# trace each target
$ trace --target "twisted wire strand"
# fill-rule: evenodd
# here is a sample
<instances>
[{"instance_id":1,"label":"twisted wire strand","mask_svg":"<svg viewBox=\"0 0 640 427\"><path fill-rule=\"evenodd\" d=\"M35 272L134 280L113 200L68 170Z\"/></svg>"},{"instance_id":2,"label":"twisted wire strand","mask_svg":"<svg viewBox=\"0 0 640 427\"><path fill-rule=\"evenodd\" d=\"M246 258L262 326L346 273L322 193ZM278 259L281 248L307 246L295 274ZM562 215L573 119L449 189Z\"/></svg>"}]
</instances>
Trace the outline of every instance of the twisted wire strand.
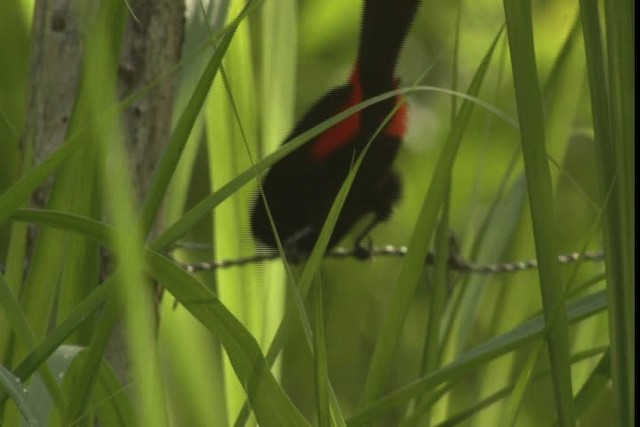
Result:
<instances>
[{"instance_id":1,"label":"twisted wire strand","mask_svg":"<svg viewBox=\"0 0 640 427\"><path fill-rule=\"evenodd\" d=\"M466 273L489 274L497 274L512 273L536 269L538 264L536 259L512 262L485 264L477 264L470 262L458 255L452 255L448 262L452 270ZM237 267L266 262L279 259L280 255L274 252L245 257L206 262L178 263L189 273ZM560 263L567 264L575 262L602 262L605 255L601 252L573 252L566 254L561 254L557 258ZM380 247L372 247L370 253L372 257L404 257L408 252L408 248L404 246L385 245ZM334 259L357 258L356 251L343 248L338 248L328 253L325 257ZM210 245L184 242L176 245L173 249L181 248L195 250L205 250L210 249ZM425 260L426 265L432 265L436 258L436 254L430 251Z\"/></svg>"}]
</instances>

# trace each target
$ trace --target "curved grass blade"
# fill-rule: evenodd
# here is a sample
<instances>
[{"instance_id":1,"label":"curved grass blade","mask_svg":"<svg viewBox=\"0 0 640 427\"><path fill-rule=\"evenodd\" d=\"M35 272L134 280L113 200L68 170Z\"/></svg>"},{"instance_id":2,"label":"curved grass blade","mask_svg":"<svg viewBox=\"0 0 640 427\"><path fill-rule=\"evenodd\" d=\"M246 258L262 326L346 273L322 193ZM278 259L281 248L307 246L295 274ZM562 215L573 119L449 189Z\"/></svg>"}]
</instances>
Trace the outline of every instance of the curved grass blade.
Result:
<instances>
[{"instance_id":1,"label":"curved grass blade","mask_svg":"<svg viewBox=\"0 0 640 427\"><path fill-rule=\"evenodd\" d=\"M542 316L537 316L506 333L493 338L473 349L463 354L456 360L434 372L411 383L368 405L347 421L347 425L352 426L364 425L396 407L406 403L411 399L430 390L446 381L455 381L482 364L515 350L537 339L543 338L546 331L546 325ZM570 322L575 323L599 313L607 308L607 296L605 292L601 291L570 302L567 308Z\"/></svg>"},{"instance_id":2,"label":"curved grass blade","mask_svg":"<svg viewBox=\"0 0 640 427\"><path fill-rule=\"evenodd\" d=\"M218 299L209 288L165 257L155 251L145 250L150 274L208 329L221 339L237 375L248 394L251 405L261 425L307 425L308 423L293 405L270 372L269 366L265 360L255 339ZM28 210L24 209L16 212L13 219L22 221L26 220L83 234L108 248L113 248L113 242L116 232L113 228L92 219L59 212Z\"/></svg>"}]
</instances>

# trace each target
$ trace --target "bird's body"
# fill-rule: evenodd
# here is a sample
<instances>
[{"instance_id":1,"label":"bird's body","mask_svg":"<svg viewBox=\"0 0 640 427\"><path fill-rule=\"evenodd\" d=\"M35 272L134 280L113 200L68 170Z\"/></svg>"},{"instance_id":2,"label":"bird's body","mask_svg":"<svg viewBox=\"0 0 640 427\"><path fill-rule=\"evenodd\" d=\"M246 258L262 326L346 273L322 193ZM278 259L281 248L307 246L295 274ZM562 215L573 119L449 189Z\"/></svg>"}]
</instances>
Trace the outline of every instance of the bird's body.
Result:
<instances>
[{"instance_id":1,"label":"bird's body","mask_svg":"<svg viewBox=\"0 0 640 427\"><path fill-rule=\"evenodd\" d=\"M311 251L336 196L356 158L360 154L381 124L396 107L395 114L371 144L358 171L331 237L329 248L335 246L350 230L359 219L368 214L374 214L373 225L388 218L401 196L401 181L392 166L406 128L406 104L399 96L375 104L350 116L299 148L272 166L261 184L280 239L290 249L300 254L307 254ZM393 74L401 45L417 7L418 0L365 0L363 20L358 58L350 79L346 84L332 90L322 98L303 116L285 142L362 101L397 88L397 80ZM275 239L262 197L258 193L252 209L252 232L257 240L272 248L276 247Z\"/></svg>"}]
</instances>

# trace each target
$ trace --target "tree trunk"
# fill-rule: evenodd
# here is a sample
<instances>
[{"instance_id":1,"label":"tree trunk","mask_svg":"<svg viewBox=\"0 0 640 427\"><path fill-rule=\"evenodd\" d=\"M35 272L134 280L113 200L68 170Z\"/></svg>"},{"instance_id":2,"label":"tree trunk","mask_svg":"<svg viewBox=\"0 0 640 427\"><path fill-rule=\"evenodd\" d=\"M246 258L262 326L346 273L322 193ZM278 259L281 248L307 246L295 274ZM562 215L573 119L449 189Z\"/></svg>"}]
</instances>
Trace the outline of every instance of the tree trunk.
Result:
<instances>
[{"instance_id":1,"label":"tree trunk","mask_svg":"<svg viewBox=\"0 0 640 427\"><path fill-rule=\"evenodd\" d=\"M183 0L135 0L128 3L132 8L124 38L118 73L118 92L121 100L153 83L147 95L125 111L122 120L126 133L138 200L142 201L158 161L170 138L172 110L175 92L175 78L167 73L179 62L183 38L185 21ZM32 157L31 164L38 164L62 144L67 134L68 123L78 94L82 72L85 39L97 7L98 2L80 2L68 0L37 0L34 12L29 102L26 122L27 135L23 142L23 153ZM123 382L129 378L124 336L120 322L115 330L106 355ZM40 208L48 207L53 183L51 179L32 196L32 204ZM29 244L29 252L33 245Z\"/></svg>"}]
</instances>

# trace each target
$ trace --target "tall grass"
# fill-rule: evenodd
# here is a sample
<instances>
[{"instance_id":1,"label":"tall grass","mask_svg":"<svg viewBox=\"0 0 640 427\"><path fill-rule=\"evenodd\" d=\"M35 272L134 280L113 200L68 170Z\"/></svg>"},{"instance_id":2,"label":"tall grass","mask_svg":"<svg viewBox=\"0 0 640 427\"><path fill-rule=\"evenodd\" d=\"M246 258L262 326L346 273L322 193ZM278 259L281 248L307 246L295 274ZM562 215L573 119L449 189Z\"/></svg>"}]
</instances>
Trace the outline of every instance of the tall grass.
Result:
<instances>
[{"instance_id":1,"label":"tall grass","mask_svg":"<svg viewBox=\"0 0 640 427\"><path fill-rule=\"evenodd\" d=\"M371 101L344 112L278 148L295 120L314 98L349 75L357 34L359 2L229 1L219 7L200 2L189 6L183 58L176 70L158 70L158 79L178 79L171 138L143 200L136 200L120 113L144 93L120 101L116 97L118 59L125 20L131 18L124 2L103 0L87 36L82 79L64 143L37 165L32 163L33 132L26 119L32 1L0 2L0 186L0 423L6 425L153 425L519 425L630 425L635 422L634 257L635 207L633 2L584 0L577 4L505 0L503 5L487 2L423 4L400 61L404 88L385 97L403 94L411 104L411 129L397 163L405 182L404 198L393 218L373 232L374 243L408 244L409 254L402 258L381 257L368 261L322 259L327 241L356 170L351 173L333 207L314 252L303 266L288 266L276 261L190 275L166 255L184 262L245 257L257 251L248 232L248 207L257 191L256 179L275 161ZM450 232L457 236L462 256L479 263L538 258L538 271L483 275L451 271L446 265ZM122 321L129 375L104 356L110 337ZM605 263L557 264L559 252L605 250ZM33 192L55 175L48 209L26 209ZM115 266L100 277L100 246L115 256ZM179 240L209 244L207 251L172 247ZM153 289L156 284L164 289L157 321ZM422 263L431 247L439 253L434 268ZM27 224L38 236L32 245Z\"/></svg>"}]
</instances>

